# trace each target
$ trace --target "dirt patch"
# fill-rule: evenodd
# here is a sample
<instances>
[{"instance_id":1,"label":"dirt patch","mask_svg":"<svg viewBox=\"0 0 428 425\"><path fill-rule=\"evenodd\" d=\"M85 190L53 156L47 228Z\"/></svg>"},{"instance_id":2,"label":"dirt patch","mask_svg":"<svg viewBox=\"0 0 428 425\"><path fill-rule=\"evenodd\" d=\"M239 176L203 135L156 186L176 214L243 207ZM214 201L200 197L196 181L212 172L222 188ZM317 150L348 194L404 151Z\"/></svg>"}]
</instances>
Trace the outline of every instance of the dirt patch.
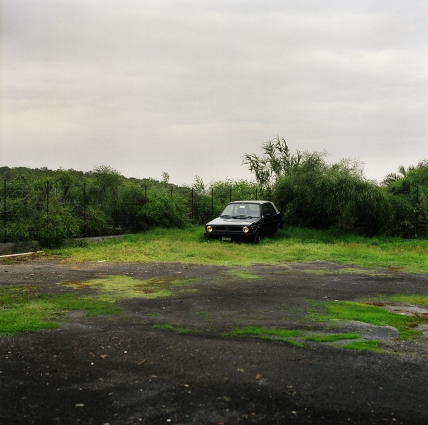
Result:
<instances>
[{"instance_id":1,"label":"dirt patch","mask_svg":"<svg viewBox=\"0 0 428 425\"><path fill-rule=\"evenodd\" d=\"M173 282L176 278L188 283L167 296L153 299L130 297L121 302L121 313L109 316L85 317L78 312L67 314L61 319L60 328L36 333L0 337L0 423L5 424L250 424L356 424L425 424L428 420L428 349L425 328L421 328L421 335L413 341L400 341L394 328L351 322L331 324L307 321L307 313L313 301L355 301L371 295L417 294L428 295L428 276L366 272L340 273L341 266L331 263L289 264L285 266L222 267L176 264L115 264L107 263L63 264L56 262L36 261L22 264L0 265L0 287L30 286L41 293L62 293L68 291L93 291L93 288L72 288L64 282L82 283L114 276L125 276L146 282ZM231 330L242 327L279 328L302 331L304 336L356 332L365 340L381 341L382 353L352 351L341 348L344 342L320 343L305 341L302 348L284 341L229 336Z\"/></svg>"}]
</instances>

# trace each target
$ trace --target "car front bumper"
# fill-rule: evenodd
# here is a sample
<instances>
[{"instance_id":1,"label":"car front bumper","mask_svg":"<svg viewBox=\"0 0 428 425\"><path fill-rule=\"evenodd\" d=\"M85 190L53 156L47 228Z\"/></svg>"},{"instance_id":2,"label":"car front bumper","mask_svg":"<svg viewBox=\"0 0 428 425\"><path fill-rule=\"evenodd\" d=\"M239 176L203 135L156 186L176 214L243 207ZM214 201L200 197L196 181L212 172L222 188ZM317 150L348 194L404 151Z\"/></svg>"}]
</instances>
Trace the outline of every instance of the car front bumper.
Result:
<instances>
[{"instance_id":1,"label":"car front bumper","mask_svg":"<svg viewBox=\"0 0 428 425\"><path fill-rule=\"evenodd\" d=\"M240 232L234 231L214 231L210 232L205 232L204 235L208 238L226 240L226 241L231 240L241 240L245 239L249 240L253 239L256 233L256 231L251 231L246 233L241 231Z\"/></svg>"}]
</instances>

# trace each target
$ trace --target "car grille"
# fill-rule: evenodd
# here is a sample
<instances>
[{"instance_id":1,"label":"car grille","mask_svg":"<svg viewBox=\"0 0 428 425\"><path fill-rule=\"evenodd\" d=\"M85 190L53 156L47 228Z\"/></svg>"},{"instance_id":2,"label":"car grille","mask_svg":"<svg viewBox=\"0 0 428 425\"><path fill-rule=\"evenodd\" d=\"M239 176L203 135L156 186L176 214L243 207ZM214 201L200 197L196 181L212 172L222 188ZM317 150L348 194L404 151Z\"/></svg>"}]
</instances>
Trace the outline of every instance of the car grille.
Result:
<instances>
[{"instance_id":1,"label":"car grille","mask_svg":"<svg viewBox=\"0 0 428 425\"><path fill-rule=\"evenodd\" d=\"M238 232L242 232L242 226L213 226L213 231L221 231Z\"/></svg>"}]
</instances>

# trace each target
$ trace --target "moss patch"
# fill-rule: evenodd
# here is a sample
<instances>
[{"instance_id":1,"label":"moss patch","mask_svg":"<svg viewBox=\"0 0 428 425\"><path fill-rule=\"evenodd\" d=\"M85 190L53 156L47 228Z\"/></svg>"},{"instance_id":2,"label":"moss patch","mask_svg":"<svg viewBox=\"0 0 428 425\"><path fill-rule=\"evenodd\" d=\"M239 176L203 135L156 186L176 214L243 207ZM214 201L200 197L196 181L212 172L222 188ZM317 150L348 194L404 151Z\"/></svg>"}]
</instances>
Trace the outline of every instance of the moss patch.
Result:
<instances>
[{"instance_id":1,"label":"moss patch","mask_svg":"<svg viewBox=\"0 0 428 425\"><path fill-rule=\"evenodd\" d=\"M309 319L321 321L342 320L363 322L378 326L391 326L397 329L400 339L407 340L411 340L421 333L413 329L422 323L428 323L428 318L417 317L413 316L405 316L389 312L378 306L354 302L341 301L340 302L313 303L313 306L317 307L321 310L311 312L308 316Z\"/></svg>"},{"instance_id":2,"label":"moss patch","mask_svg":"<svg viewBox=\"0 0 428 425\"><path fill-rule=\"evenodd\" d=\"M136 298L144 298L149 299L163 297L167 297L175 295L177 288L184 290L181 288L188 286L192 280L178 278L175 276L164 276L143 280L133 278L129 276L112 275L103 278L80 282L66 282L67 285L77 289L92 289L96 291L102 299L113 300L122 300Z\"/></svg>"},{"instance_id":3,"label":"moss patch","mask_svg":"<svg viewBox=\"0 0 428 425\"><path fill-rule=\"evenodd\" d=\"M226 273L232 276L236 277L240 279L258 279L261 277L252 273L247 271L235 270L230 270L226 272Z\"/></svg>"}]
</instances>

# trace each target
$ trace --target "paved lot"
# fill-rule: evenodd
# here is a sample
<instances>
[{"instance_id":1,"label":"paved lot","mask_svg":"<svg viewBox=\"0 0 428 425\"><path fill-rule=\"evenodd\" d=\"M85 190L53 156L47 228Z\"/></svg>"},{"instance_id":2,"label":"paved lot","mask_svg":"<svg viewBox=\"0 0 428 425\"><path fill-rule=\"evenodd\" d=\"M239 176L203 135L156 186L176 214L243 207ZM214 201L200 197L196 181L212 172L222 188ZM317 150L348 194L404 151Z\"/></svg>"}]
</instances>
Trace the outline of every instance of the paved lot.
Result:
<instances>
[{"instance_id":1,"label":"paved lot","mask_svg":"<svg viewBox=\"0 0 428 425\"><path fill-rule=\"evenodd\" d=\"M170 286L170 279L181 278L186 285L169 297L152 299L133 298L122 303L123 313L111 316L85 317L75 312L63 318L59 328L25 335L0 337L0 424L191 424L428 424L428 339L426 333L412 342L399 341L393 328L370 326L355 322L332 325L307 320L308 309L313 307L311 301L356 300L375 294L428 294L428 276L402 274L392 271L357 270L329 263L296 264L234 268L172 264L113 264L105 263L71 264L36 261L10 265L0 264L0 287L32 286L32 291L48 292L73 291L66 282L77 283L113 275L127 276L143 280L159 276L159 285ZM354 331L360 333L362 340L381 340L382 353L352 351L341 348L340 343L323 344L305 341L302 348L286 342L260 340L253 337L233 337L226 335L233 329L245 326L296 329L308 334L323 334ZM185 329L187 333L178 333L178 328Z\"/></svg>"}]
</instances>

